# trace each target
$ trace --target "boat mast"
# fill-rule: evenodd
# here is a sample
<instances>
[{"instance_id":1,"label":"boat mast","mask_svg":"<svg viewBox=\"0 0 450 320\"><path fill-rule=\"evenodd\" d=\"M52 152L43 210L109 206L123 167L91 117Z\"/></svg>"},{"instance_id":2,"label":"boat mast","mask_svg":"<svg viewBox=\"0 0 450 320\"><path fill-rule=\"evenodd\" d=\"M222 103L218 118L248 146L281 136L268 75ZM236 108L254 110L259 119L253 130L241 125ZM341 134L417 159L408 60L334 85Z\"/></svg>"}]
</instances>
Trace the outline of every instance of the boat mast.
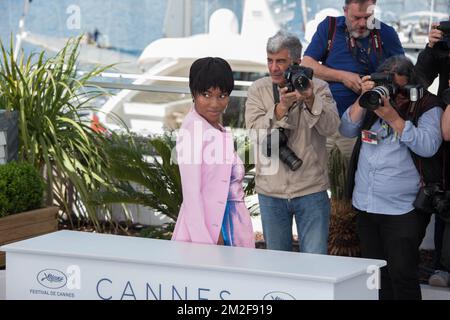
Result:
<instances>
[{"instance_id":1,"label":"boat mast","mask_svg":"<svg viewBox=\"0 0 450 320\"><path fill-rule=\"evenodd\" d=\"M18 55L21 48L23 38L25 37L25 20L29 10L29 7L31 0L24 0L24 8L23 13L19 21L19 24L18 33L16 36L16 46L14 52L14 59L17 60Z\"/></svg>"},{"instance_id":2,"label":"boat mast","mask_svg":"<svg viewBox=\"0 0 450 320\"><path fill-rule=\"evenodd\" d=\"M435 7L435 0L431 0L431 4L430 7L431 5L430 12L431 12L429 20L429 25L428 23L429 28L428 32L432 31L431 30L431 28L433 21L433 15Z\"/></svg>"},{"instance_id":3,"label":"boat mast","mask_svg":"<svg viewBox=\"0 0 450 320\"><path fill-rule=\"evenodd\" d=\"M308 21L307 8L306 4L306 0L301 0L301 7L303 23L303 30L305 33L306 29L306 26Z\"/></svg>"},{"instance_id":4,"label":"boat mast","mask_svg":"<svg viewBox=\"0 0 450 320\"><path fill-rule=\"evenodd\" d=\"M192 28L191 24L192 16L192 0L170 0L167 5L166 13L165 18L163 30L165 37L176 38L182 37L186 37L192 35Z\"/></svg>"}]
</instances>

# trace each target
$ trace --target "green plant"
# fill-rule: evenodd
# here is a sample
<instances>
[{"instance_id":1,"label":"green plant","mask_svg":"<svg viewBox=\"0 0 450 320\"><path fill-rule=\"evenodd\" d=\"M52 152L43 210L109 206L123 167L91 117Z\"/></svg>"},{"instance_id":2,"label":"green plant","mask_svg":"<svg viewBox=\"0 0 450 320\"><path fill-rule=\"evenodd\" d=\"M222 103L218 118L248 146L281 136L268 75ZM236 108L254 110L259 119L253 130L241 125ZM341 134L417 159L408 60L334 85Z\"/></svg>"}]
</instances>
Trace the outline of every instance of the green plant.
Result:
<instances>
[{"instance_id":1,"label":"green plant","mask_svg":"<svg viewBox=\"0 0 450 320\"><path fill-rule=\"evenodd\" d=\"M113 134L109 143L105 146L109 156L109 174L115 178L116 182L114 187L102 192L97 193L95 200L97 204L104 203L125 203L143 205L151 208L165 215L176 221L182 200L181 179L177 165L171 161L172 151L176 144L169 135L150 139L148 142L153 151L150 162L146 159L148 148L141 144L136 144L132 136L126 137Z\"/></svg>"},{"instance_id":2,"label":"green plant","mask_svg":"<svg viewBox=\"0 0 450 320\"><path fill-rule=\"evenodd\" d=\"M39 172L31 164L10 162L10 163L4 165L0 165L0 217L39 208L43 205L44 192L45 184Z\"/></svg>"},{"instance_id":3,"label":"green plant","mask_svg":"<svg viewBox=\"0 0 450 320\"><path fill-rule=\"evenodd\" d=\"M344 191L347 181L347 171L348 163L336 145L330 152L328 164L331 190L331 214L329 230L329 239L328 243L329 249L329 254L333 255L350 256L360 256L360 251L359 240L356 229L356 213L353 211L351 202L344 198Z\"/></svg>"},{"instance_id":4,"label":"green plant","mask_svg":"<svg viewBox=\"0 0 450 320\"><path fill-rule=\"evenodd\" d=\"M337 146L334 146L330 153L329 158L328 166L330 182L331 196L332 199L340 200L344 200L344 194L345 188L347 181L347 167L348 165L346 160Z\"/></svg>"},{"instance_id":5,"label":"green plant","mask_svg":"<svg viewBox=\"0 0 450 320\"><path fill-rule=\"evenodd\" d=\"M77 61L81 37L68 41L65 47L53 57L46 58L43 51L39 55L33 54L26 58L23 51L17 61L12 50L8 53L1 42L2 58L0 64L0 94L4 107L9 110L17 110L19 114L19 158L32 163L47 180L46 204L51 206L55 203L71 217L73 212L89 216L96 226L99 227L95 209L88 201L91 193L108 184L107 165L107 158L102 146L105 140L104 136L96 131L80 117L80 113L93 112L97 109L91 105L93 100L105 93L98 88L88 86L90 80L109 67L99 68L97 67L82 75L77 74ZM14 48L12 41L10 47Z\"/></svg>"},{"instance_id":6,"label":"green plant","mask_svg":"<svg viewBox=\"0 0 450 320\"><path fill-rule=\"evenodd\" d=\"M175 226L175 223L167 223L161 226L150 226L145 228L139 232L139 237L161 239L170 240Z\"/></svg>"}]
</instances>

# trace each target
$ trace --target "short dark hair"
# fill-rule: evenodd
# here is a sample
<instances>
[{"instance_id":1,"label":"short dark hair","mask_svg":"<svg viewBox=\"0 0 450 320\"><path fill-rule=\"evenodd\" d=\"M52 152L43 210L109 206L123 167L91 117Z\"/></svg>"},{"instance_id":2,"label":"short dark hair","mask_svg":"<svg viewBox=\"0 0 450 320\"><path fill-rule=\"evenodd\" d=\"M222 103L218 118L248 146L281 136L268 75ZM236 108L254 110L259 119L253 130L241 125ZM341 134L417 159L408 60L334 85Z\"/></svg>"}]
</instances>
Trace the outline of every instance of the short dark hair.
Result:
<instances>
[{"instance_id":1,"label":"short dark hair","mask_svg":"<svg viewBox=\"0 0 450 320\"><path fill-rule=\"evenodd\" d=\"M402 76L406 76L408 79L408 83L416 85L418 84L425 85L425 81L417 74L414 65L410 59L403 55L397 55L391 57L387 59L378 67L377 72L384 72L395 73Z\"/></svg>"},{"instance_id":2,"label":"short dark hair","mask_svg":"<svg viewBox=\"0 0 450 320\"><path fill-rule=\"evenodd\" d=\"M205 57L197 60L191 65L189 77L189 85L192 96L195 96L204 92L211 88L218 88L223 92L230 94L234 88L234 79L232 70L228 62L221 58L215 57Z\"/></svg>"},{"instance_id":3,"label":"short dark hair","mask_svg":"<svg viewBox=\"0 0 450 320\"><path fill-rule=\"evenodd\" d=\"M376 5L377 0L345 0L345 4L346 6L352 3L357 3L361 5L365 4L367 2L372 1L374 5L375 3Z\"/></svg>"}]
</instances>

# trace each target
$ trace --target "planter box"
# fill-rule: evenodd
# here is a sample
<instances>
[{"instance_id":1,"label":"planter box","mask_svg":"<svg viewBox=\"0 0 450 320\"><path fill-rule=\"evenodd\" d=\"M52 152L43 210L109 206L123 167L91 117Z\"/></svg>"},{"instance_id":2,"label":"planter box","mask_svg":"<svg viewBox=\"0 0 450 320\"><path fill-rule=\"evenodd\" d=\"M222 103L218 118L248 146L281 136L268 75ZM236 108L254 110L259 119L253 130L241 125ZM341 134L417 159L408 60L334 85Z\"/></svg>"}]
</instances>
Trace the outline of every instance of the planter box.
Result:
<instances>
[{"instance_id":1,"label":"planter box","mask_svg":"<svg viewBox=\"0 0 450 320\"><path fill-rule=\"evenodd\" d=\"M10 243L30 238L48 233L53 232L58 230L58 221L57 216L59 208L55 207L49 207L41 209L10 215L0 219L0 246ZM0 251L0 267L5 266L5 253Z\"/></svg>"}]
</instances>

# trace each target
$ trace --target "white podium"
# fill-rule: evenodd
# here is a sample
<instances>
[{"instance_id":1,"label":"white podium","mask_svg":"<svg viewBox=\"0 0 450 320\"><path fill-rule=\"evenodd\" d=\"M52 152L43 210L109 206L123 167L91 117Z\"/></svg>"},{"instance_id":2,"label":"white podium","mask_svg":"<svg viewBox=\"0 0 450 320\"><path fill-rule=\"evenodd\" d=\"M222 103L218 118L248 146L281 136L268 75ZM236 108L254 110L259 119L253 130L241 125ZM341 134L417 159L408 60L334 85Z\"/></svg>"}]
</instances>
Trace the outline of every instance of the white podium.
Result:
<instances>
[{"instance_id":1,"label":"white podium","mask_svg":"<svg viewBox=\"0 0 450 320\"><path fill-rule=\"evenodd\" d=\"M377 281L379 277L379 268L385 265L385 261L265 250L205 245L130 237L67 231L61 231L4 246L0 249L6 252L6 299L45 299L140 300L226 300L345 299L378 299Z\"/></svg>"}]
</instances>

